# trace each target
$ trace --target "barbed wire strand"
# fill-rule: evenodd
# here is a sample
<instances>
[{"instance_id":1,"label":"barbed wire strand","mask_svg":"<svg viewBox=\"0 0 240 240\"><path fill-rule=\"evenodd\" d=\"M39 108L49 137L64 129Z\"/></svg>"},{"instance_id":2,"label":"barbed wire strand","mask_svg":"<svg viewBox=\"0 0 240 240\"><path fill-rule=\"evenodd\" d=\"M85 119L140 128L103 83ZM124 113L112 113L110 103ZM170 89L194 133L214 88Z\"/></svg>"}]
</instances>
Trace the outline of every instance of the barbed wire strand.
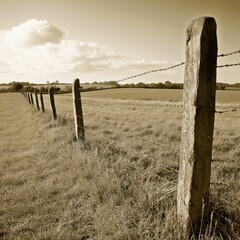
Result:
<instances>
[{"instance_id":1,"label":"barbed wire strand","mask_svg":"<svg viewBox=\"0 0 240 240\"><path fill-rule=\"evenodd\" d=\"M218 68L229 67L236 66L240 66L240 63L236 63L234 64L230 64L220 65L216 67Z\"/></svg>"},{"instance_id":2,"label":"barbed wire strand","mask_svg":"<svg viewBox=\"0 0 240 240\"><path fill-rule=\"evenodd\" d=\"M115 82L120 82L128 80L134 78L140 77L144 75L146 75L152 73L158 72L165 71L179 67L185 64L185 62L181 62L181 63L164 68L159 69L151 70L144 72L143 72L139 74L132 75L128 77L120 79ZM233 52L222 54L217 55L217 57L224 57L229 56L231 55L240 53L240 50L238 50ZM235 66L239 66L240 64L240 63L235 63L237 64L229 64L221 65L217 66L217 68L230 67Z\"/></svg>"},{"instance_id":3,"label":"barbed wire strand","mask_svg":"<svg viewBox=\"0 0 240 240\"><path fill-rule=\"evenodd\" d=\"M122 79L115 81L118 82L124 81L129 79L138 77L151 73L163 71L166 71L170 69L176 68L180 66L185 64L185 62L182 62L182 63L170 66L166 68L152 70L140 73L140 74L133 75Z\"/></svg>"},{"instance_id":4,"label":"barbed wire strand","mask_svg":"<svg viewBox=\"0 0 240 240\"><path fill-rule=\"evenodd\" d=\"M236 51L224 54L220 54L216 56L218 57L223 57L230 56L231 55L240 53L240 50L238 50Z\"/></svg>"}]
</instances>

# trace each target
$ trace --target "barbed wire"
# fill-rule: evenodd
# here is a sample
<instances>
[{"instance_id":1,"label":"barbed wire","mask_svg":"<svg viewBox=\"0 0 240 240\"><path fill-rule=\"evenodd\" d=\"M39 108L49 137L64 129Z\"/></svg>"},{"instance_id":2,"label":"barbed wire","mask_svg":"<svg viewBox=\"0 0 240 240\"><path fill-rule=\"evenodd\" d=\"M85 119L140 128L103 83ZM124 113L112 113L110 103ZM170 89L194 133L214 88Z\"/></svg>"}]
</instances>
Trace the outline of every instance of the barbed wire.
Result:
<instances>
[{"instance_id":1,"label":"barbed wire","mask_svg":"<svg viewBox=\"0 0 240 240\"><path fill-rule=\"evenodd\" d=\"M236 66L240 66L240 63L236 63L234 64L230 64L220 65L216 67L218 68L229 67Z\"/></svg>"},{"instance_id":2,"label":"barbed wire","mask_svg":"<svg viewBox=\"0 0 240 240\"><path fill-rule=\"evenodd\" d=\"M236 51L224 54L220 54L216 56L218 57L223 57L230 56L231 55L240 53L240 50L238 50Z\"/></svg>"},{"instance_id":3,"label":"barbed wire","mask_svg":"<svg viewBox=\"0 0 240 240\"><path fill-rule=\"evenodd\" d=\"M235 107L234 109L228 110L220 110L222 111L215 110L215 113L222 113L233 112L237 112L237 110Z\"/></svg>"},{"instance_id":4,"label":"barbed wire","mask_svg":"<svg viewBox=\"0 0 240 240\"><path fill-rule=\"evenodd\" d=\"M165 71L179 67L185 64L185 62L181 62L181 63L164 68L151 70L144 72L138 74L132 75L128 77L117 80L116 81L116 82L120 82L128 80L134 78L140 77L144 75L151 74L149 73L154 73L158 72ZM240 52L240 50L238 50L233 52L227 53L225 53L217 55L217 57L224 57L229 56L235 54L239 54ZM236 63L234 64L230 64L220 65L216 67L218 68L230 67L235 66L240 66L240 63Z\"/></svg>"},{"instance_id":5,"label":"barbed wire","mask_svg":"<svg viewBox=\"0 0 240 240\"><path fill-rule=\"evenodd\" d=\"M138 77L151 73L163 71L166 71L170 69L176 68L185 64L185 62L182 62L182 63L170 66L165 68L152 70L140 73L140 74L133 75L122 79L115 81L118 82L124 81L129 79Z\"/></svg>"}]
</instances>

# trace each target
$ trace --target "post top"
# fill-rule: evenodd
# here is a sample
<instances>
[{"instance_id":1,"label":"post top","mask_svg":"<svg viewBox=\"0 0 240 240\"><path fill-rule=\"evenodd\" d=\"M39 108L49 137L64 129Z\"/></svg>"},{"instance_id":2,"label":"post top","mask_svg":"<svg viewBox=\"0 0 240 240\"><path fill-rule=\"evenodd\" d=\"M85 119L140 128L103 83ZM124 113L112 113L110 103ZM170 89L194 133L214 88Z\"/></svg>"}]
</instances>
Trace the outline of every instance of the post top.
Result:
<instances>
[{"instance_id":1,"label":"post top","mask_svg":"<svg viewBox=\"0 0 240 240\"><path fill-rule=\"evenodd\" d=\"M216 22L214 18L212 17L202 16L204 17L200 17L193 20L189 25L186 32L187 36L187 42L194 36L199 37L203 34L206 35L209 30L214 31L216 31Z\"/></svg>"},{"instance_id":2,"label":"post top","mask_svg":"<svg viewBox=\"0 0 240 240\"><path fill-rule=\"evenodd\" d=\"M74 78L73 85L74 89L76 89L80 88L80 82L78 78L76 78L75 80Z\"/></svg>"},{"instance_id":3,"label":"post top","mask_svg":"<svg viewBox=\"0 0 240 240\"><path fill-rule=\"evenodd\" d=\"M203 16L196 18L193 20L192 21L192 22L199 21L215 21L215 18L214 17L206 16Z\"/></svg>"},{"instance_id":4,"label":"post top","mask_svg":"<svg viewBox=\"0 0 240 240\"><path fill-rule=\"evenodd\" d=\"M200 25L198 26L202 25L207 24L212 24L216 25L216 23L215 18L207 16L201 16L203 17L199 17L193 20L190 24L188 28L193 26Z\"/></svg>"}]
</instances>

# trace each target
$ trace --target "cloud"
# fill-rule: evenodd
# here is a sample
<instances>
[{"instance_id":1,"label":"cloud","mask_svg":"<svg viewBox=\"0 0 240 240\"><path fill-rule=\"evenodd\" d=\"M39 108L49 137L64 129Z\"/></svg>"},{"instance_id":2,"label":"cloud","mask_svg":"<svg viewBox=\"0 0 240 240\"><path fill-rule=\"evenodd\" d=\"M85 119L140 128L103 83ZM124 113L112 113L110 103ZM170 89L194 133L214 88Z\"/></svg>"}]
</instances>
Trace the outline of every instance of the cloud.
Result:
<instances>
[{"instance_id":1,"label":"cloud","mask_svg":"<svg viewBox=\"0 0 240 240\"><path fill-rule=\"evenodd\" d=\"M45 20L40 20L32 19L12 28L8 31L6 31L1 34L5 43L10 45L13 46L29 46L42 45L48 43L56 43L60 42L64 34L62 31L55 27L51 25Z\"/></svg>"},{"instance_id":2,"label":"cloud","mask_svg":"<svg viewBox=\"0 0 240 240\"><path fill-rule=\"evenodd\" d=\"M67 40L63 39L64 33L63 31L53 26L46 20L40 20L32 19L14 27L7 31L0 31L0 50L1 54L0 59L2 67L1 73L15 74L15 76L41 76L45 77L62 75L66 76L79 75L77 74L92 75L101 72L106 75L111 74L113 75L119 73L126 75L135 74L154 69L163 68L172 64L164 61L131 60L125 56L111 52L104 47L94 42L82 42L74 40ZM32 82L32 79L27 80Z\"/></svg>"},{"instance_id":3,"label":"cloud","mask_svg":"<svg viewBox=\"0 0 240 240\"><path fill-rule=\"evenodd\" d=\"M7 73L9 70L8 66L9 68L9 65L6 61L0 60L0 67L1 65L0 69L0 73Z\"/></svg>"}]
</instances>

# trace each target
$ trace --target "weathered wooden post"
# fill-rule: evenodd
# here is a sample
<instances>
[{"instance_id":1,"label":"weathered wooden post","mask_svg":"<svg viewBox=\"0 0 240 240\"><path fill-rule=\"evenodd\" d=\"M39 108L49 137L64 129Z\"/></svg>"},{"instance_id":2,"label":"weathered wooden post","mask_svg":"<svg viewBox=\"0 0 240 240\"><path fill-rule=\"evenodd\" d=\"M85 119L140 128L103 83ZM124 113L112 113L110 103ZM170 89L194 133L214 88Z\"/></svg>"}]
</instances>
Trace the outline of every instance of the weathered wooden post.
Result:
<instances>
[{"instance_id":1,"label":"weathered wooden post","mask_svg":"<svg viewBox=\"0 0 240 240\"><path fill-rule=\"evenodd\" d=\"M34 104L32 93L30 93L30 97L31 103L33 106Z\"/></svg>"},{"instance_id":2,"label":"weathered wooden post","mask_svg":"<svg viewBox=\"0 0 240 240\"><path fill-rule=\"evenodd\" d=\"M73 102L74 112L75 124L76 138L83 141L85 140L84 125L82 109L81 97L80 90L80 83L79 79L75 79L73 83L73 89L72 87L73 97Z\"/></svg>"},{"instance_id":3,"label":"weathered wooden post","mask_svg":"<svg viewBox=\"0 0 240 240\"><path fill-rule=\"evenodd\" d=\"M49 93L50 105L53 118L54 119L58 118L57 117L55 104L54 97L54 92L53 94L54 89L52 86L49 90Z\"/></svg>"},{"instance_id":4,"label":"weathered wooden post","mask_svg":"<svg viewBox=\"0 0 240 240\"><path fill-rule=\"evenodd\" d=\"M215 105L216 79L217 47L216 26L214 18L208 17L200 17L192 22L187 29L186 54L186 59L183 96L183 117L181 137L181 144L180 163L177 194L177 210L179 219L182 224L185 233L189 235L198 230L201 217L207 215L209 208L209 194L211 166Z\"/></svg>"},{"instance_id":5,"label":"weathered wooden post","mask_svg":"<svg viewBox=\"0 0 240 240\"><path fill-rule=\"evenodd\" d=\"M40 110L38 98L37 91L36 89L34 93L35 93L35 98L37 109Z\"/></svg>"},{"instance_id":6,"label":"weathered wooden post","mask_svg":"<svg viewBox=\"0 0 240 240\"><path fill-rule=\"evenodd\" d=\"M27 96L29 104L31 104L30 93L27 93Z\"/></svg>"},{"instance_id":7,"label":"weathered wooden post","mask_svg":"<svg viewBox=\"0 0 240 240\"><path fill-rule=\"evenodd\" d=\"M42 112L44 112L45 111L44 104L42 91L40 91L40 99Z\"/></svg>"}]
</instances>

